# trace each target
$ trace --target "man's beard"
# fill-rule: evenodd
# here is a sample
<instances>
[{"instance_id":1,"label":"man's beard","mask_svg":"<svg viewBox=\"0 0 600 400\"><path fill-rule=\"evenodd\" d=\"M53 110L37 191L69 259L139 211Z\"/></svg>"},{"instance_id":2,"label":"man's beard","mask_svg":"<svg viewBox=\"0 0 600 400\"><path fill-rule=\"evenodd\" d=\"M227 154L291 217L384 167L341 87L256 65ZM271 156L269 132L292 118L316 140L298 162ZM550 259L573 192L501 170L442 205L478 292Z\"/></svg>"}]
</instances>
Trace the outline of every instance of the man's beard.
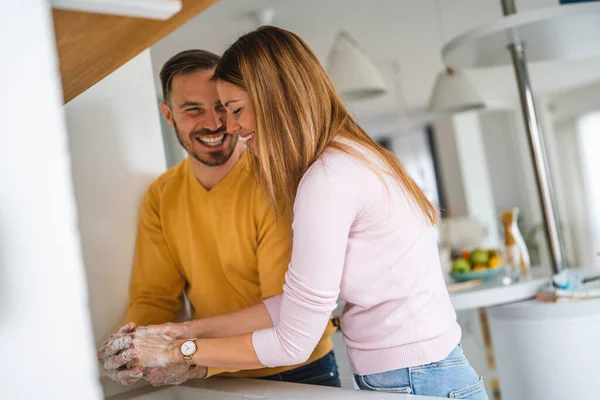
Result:
<instances>
[{"instance_id":1,"label":"man's beard","mask_svg":"<svg viewBox=\"0 0 600 400\"><path fill-rule=\"evenodd\" d=\"M231 146L212 151L208 150L202 154L194 149L194 143L197 137L220 134L228 135L225 125L214 131L212 131L205 129L190 132L187 136L187 144L184 140L185 134L178 129L177 124L173 121L177 139L180 144L188 154L198 161L205 165L215 167L225 164L231 157L235 149L237 142L237 135L231 142ZM229 138L225 136L224 140L228 140Z\"/></svg>"}]
</instances>

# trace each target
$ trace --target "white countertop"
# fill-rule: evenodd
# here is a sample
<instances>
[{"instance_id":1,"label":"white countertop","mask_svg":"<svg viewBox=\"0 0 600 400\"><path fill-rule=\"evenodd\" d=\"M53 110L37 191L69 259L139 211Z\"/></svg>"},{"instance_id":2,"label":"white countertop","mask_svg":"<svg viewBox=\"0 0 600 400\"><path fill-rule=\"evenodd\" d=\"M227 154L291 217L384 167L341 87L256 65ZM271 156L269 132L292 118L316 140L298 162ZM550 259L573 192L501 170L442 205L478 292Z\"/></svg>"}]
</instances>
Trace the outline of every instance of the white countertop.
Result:
<instances>
[{"instance_id":1,"label":"white countertop","mask_svg":"<svg viewBox=\"0 0 600 400\"><path fill-rule=\"evenodd\" d=\"M451 294L451 301L456 311L488 307L511 303L525 300L532 299L539 290L539 289L548 284L552 272L549 267L534 267L529 277L522 277L518 283L508 285L504 285L500 278L489 282L485 282L480 286ZM583 278L585 277L600 275L600 268L596 267L576 268Z\"/></svg>"},{"instance_id":2,"label":"white countertop","mask_svg":"<svg viewBox=\"0 0 600 400\"><path fill-rule=\"evenodd\" d=\"M474 288L451 293L450 296L452 304L456 311L460 311L494 306L532 299L542 286L547 284L552 274L550 267L539 266L533 268L530 276L524 277L517 283L506 285L502 283L501 277L492 281L486 282L479 286ZM586 267L576 269L583 277L587 277L600 275L600 267ZM338 300L338 305L332 315L340 316L346 303L342 300Z\"/></svg>"},{"instance_id":3,"label":"white countertop","mask_svg":"<svg viewBox=\"0 0 600 400\"><path fill-rule=\"evenodd\" d=\"M105 398L109 400L225 400L241 399L246 400L303 400L307 399L316 400L359 400L364 399L429 400L442 399L437 397L412 396L400 394L393 394L345 389L298 384L248 379L237 379L211 378L206 380L197 380L177 386L160 388L146 387Z\"/></svg>"}]
</instances>

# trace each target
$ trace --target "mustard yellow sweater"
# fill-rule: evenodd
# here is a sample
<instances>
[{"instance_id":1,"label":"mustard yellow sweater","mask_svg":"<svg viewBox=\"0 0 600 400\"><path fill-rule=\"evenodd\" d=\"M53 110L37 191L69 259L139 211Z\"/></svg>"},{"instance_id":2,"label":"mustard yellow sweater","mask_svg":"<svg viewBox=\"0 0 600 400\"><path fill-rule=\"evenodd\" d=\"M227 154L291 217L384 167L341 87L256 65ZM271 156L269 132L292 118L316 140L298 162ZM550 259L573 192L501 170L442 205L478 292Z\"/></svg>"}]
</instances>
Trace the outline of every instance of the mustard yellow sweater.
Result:
<instances>
[{"instance_id":1,"label":"mustard yellow sweater","mask_svg":"<svg viewBox=\"0 0 600 400\"><path fill-rule=\"evenodd\" d=\"M265 299L282 293L283 280L291 257L291 228L289 222L283 219L277 220L249 169L248 160L249 155L246 151L227 177L209 192L198 182L192 171L189 159L170 169L151 184L142 201L126 322L134 322L139 326L175 321L181 305L180 297L184 289L191 304L194 319L229 313L254 305ZM264 377L295 368L281 367L221 374L225 376L246 377ZM307 364L327 354L333 347L329 336L334 330L331 323ZM224 370L211 370L211 374Z\"/></svg>"}]
</instances>

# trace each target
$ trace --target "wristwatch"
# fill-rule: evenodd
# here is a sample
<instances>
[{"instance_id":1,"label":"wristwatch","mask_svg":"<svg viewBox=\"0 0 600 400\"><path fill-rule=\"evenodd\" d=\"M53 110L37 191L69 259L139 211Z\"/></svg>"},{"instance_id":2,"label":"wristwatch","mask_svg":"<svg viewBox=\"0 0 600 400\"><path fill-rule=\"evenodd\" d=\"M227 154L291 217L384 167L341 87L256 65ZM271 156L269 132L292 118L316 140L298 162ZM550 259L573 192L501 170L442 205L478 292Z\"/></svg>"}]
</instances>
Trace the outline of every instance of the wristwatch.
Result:
<instances>
[{"instance_id":1,"label":"wristwatch","mask_svg":"<svg viewBox=\"0 0 600 400\"><path fill-rule=\"evenodd\" d=\"M188 365L190 370L196 367L196 365L193 360L192 357L197 351L197 346L194 340L187 340L181 345L180 349L181 355L182 353L183 358Z\"/></svg>"}]
</instances>

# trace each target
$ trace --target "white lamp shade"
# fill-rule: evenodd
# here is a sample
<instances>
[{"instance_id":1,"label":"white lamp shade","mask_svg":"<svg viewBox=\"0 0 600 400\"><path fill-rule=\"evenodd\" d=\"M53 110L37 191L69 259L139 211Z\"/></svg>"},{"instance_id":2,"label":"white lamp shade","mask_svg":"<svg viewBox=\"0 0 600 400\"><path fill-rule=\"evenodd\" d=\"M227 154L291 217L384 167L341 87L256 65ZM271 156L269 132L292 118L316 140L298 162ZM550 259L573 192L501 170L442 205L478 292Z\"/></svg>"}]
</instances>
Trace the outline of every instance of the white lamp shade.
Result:
<instances>
[{"instance_id":1,"label":"white lamp shade","mask_svg":"<svg viewBox=\"0 0 600 400\"><path fill-rule=\"evenodd\" d=\"M340 32L336 37L328 58L328 71L329 75L341 96L346 100L357 100L375 97L383 94L387 92L387 87L383 78L378 70L369 58L364 50L360 47L356 41L345 32Z\"/></svg>"},{"instance_id":2,"label":"white lamp shade","mask_svg":"<svg viewBox=\"0 0 600 400\"><path fill-rule=\"evenodd\" d=\"M433 113L447 113L449 114L480 109L486 107L482 99L461 70L455 71L451 69L447 69L438 74L430 100L429 105L429 111Z\"/></svg>"}]
</instances>

